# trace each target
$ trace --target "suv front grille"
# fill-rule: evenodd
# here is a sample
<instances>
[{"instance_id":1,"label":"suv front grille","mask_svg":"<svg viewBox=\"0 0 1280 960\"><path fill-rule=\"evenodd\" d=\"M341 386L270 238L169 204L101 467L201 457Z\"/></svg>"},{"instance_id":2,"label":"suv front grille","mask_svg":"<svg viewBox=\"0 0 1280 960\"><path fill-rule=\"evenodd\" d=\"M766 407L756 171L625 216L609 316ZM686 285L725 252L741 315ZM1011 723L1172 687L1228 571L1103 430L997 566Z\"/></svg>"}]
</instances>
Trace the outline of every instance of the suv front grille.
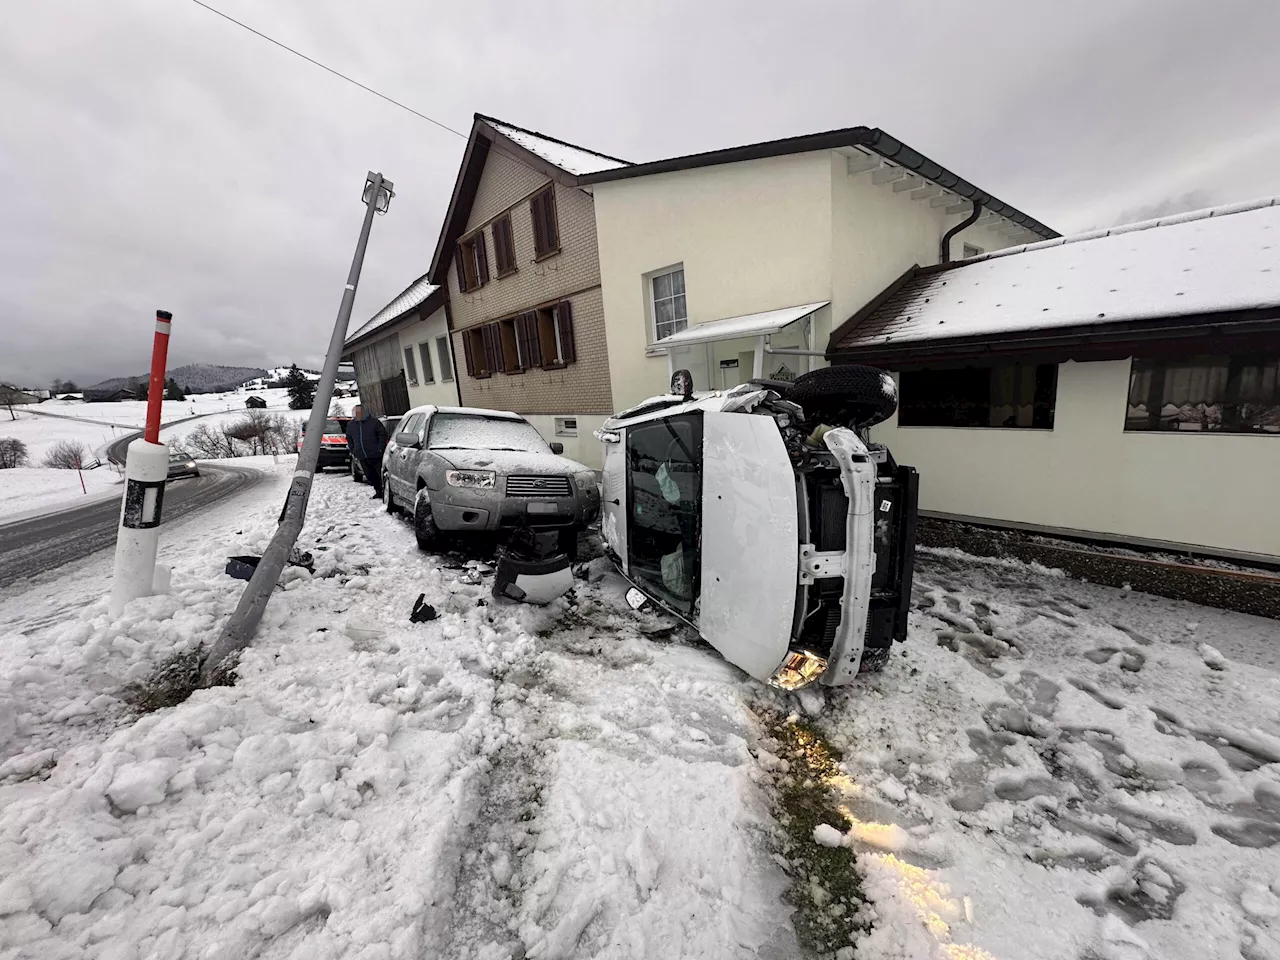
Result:
<instances>
[{"instance_id":1,"label":"suv front grille","mask_svg":"<svg viewBox=\"0 0 1280 960\"><path fill-rule=\"evenodd\" d=\"M572 491L570 478L561 476L511 476L506 479L506 494L510 496L533 497L568 497Z\"/></svg>"}]
</instances>

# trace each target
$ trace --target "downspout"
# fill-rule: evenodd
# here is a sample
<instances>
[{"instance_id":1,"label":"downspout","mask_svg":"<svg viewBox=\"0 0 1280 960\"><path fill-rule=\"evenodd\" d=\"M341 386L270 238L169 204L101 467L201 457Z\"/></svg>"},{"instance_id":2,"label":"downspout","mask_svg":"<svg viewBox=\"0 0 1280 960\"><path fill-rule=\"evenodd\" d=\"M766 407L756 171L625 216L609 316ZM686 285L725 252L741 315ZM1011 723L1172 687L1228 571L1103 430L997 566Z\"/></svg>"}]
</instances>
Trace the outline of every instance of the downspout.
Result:
<instances>
[{"instance_id":1,"label":"downspout","mask_svg":"<svg viewBox=\"0 0 1280 960\"><path fill-rule=\"evenodd\" d=\"M950 242L954 236L975 223L981 214L983 207L982 200L974 200L972 210L968 217L945 233L940 242L939 263L946 264L950 262Z\"/></svg>"}]
</instances>

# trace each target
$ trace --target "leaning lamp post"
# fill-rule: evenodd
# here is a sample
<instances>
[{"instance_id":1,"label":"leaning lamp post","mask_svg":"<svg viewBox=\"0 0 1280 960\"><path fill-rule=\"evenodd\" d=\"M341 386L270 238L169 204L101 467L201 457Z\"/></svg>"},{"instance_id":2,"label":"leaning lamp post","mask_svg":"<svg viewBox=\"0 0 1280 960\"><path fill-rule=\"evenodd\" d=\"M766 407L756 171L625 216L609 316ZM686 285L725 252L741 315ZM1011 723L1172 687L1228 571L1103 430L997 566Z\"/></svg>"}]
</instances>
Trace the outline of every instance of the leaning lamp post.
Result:
<instances>
[{"instance_id":1,"label":"leaning lamp post","mask_svg":"<svg viewBox=\"0 0 1280 960\"><path fill-rule=\"evenodd\" d=\"M366 209L360 234L308 421L303 444L277 529L234 611L201 666L201 684L208 685L235 665L234 657L251 642L292 548L302 528L318 458L320 443L329 408L374 214L385 214L394 195L393 184L379 173L369 172L362 193Z\"/></svg>"}]
</instances>

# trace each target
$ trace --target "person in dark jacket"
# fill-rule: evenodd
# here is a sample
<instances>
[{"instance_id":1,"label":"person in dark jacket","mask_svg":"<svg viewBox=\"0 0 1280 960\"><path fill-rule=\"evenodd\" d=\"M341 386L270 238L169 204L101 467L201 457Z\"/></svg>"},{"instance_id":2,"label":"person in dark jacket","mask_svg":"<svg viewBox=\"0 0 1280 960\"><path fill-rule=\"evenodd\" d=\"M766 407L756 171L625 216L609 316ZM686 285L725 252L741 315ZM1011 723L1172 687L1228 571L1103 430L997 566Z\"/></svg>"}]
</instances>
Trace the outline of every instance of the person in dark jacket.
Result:
<instances>
[{"instance_id":1,"label":"person in dark jacket","mask_svg":"<svg viewBox=\"0 0 1280 960\"><path fill-rule=\"evenodd\" d=\"M382 498L382 457L389 440L388 433L380 420L368 414L363 405L356 405L346 428L349 455L360 459L364 475L374 488L373 498L378 499Z\"/></svg>"}]
</instances>

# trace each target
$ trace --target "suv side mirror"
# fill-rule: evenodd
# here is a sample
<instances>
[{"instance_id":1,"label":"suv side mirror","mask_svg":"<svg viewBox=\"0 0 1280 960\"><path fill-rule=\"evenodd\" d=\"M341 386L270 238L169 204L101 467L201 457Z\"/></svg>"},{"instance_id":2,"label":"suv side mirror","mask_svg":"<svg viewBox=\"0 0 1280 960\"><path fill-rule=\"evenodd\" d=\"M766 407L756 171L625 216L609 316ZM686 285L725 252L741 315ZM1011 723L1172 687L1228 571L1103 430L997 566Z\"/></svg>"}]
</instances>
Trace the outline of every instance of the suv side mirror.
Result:
<instances>
[{"instance_id":1,"label":"suv side mirror","mask_svg":"<svg viewBox=\"0 0 1280 960\"><path fill-rule=\"evenodd\" d=\"M395 435L395 441L398 446L412 449L416 449L420 447L420 441L417 434L409 432L400 432Z\"/></svg>"},{"instance_id":2,"label":"suv side mirror","mask_svg":"<svg viewBox=\"0 0 1280 960\"><path fill-rule=\"evenodd\" d=\"M550 442L550 448L553 454L560 455L564 454L564 445L560 442Z\"/></svg>"}]
</instances>

